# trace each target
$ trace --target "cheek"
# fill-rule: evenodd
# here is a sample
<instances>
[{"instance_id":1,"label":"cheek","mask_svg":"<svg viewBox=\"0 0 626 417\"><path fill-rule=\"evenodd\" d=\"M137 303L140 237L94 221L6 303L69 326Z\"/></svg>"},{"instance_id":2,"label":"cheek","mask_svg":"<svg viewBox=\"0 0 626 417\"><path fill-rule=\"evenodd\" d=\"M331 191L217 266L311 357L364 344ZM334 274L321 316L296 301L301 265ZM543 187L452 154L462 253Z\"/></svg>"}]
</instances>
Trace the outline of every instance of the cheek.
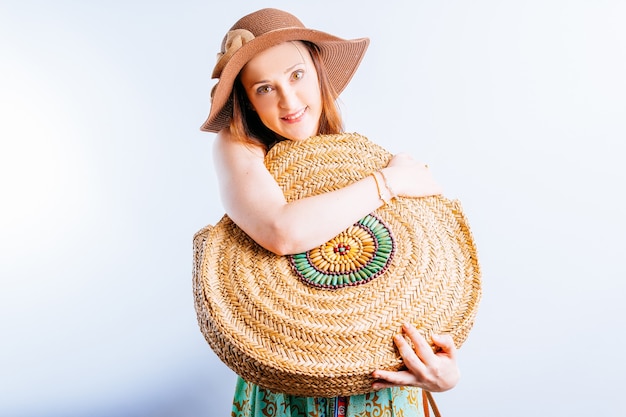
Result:
<instances>
[{"instance_id":1,"label":"cheek","mask_svg":"<svg viewBox=\"0 0 626 417\"><path fill-rule=\"evenodd\" d=\"M266 98L264 99L250 100L250 105L251 103L252 108L258 115L262 119L272 114L275 109L275 107L271 100Z\"/></svg>"},{"instance_id":2,"label":"cheek","mask_svg":"<svg viewBox=\"0 0 626 417\"><path fill-rule=\"evenodd\" d=\"M308 90L308 95L309 99L313 101L317 104L319 105L322 101L321 96L321 90L317 81L318 80L313 80L308 87L307 92Z\"/></svg>"}]
</instances>

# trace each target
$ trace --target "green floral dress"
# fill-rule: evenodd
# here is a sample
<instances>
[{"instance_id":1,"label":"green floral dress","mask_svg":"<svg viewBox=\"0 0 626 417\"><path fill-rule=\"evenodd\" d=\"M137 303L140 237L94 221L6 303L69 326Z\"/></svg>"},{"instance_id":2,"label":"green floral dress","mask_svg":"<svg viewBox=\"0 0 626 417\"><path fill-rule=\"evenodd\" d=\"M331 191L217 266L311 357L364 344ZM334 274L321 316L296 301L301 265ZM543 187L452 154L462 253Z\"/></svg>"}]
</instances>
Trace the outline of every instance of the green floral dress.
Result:
<instances>
[{"instance_id":1,"label":"green floral dress","mask_svg":"<svg viewBox=\"0 0 626 417\"><path fill-rule=\"evenodd\" d=\"M391 388L356 396L340 398L299 397L270 391L238 378L233 403L231 417L386 417L424 417L424 412L422 392L420 388L408 387Z\"/></svg>"}]
</instances>

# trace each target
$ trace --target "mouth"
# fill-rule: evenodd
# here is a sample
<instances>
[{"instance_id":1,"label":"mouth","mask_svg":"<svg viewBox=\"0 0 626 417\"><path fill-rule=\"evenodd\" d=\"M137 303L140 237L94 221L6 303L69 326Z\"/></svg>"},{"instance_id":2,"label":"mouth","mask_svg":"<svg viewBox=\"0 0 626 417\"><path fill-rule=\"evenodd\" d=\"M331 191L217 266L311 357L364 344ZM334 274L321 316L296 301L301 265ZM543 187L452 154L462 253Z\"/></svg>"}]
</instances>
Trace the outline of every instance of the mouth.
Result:
<instances>
[{"instance_id":1,"label":"mouth","mask_svg":"<svg viewBox=\"0 0 626 417\"><path fill-rule=\"evenodd\" d=\"M293 123L299 121L304 115L307 109L307 107L302 108L304 109L299 110L299 111L282 117L281 119L289 123Z\"/></svg>"}]
</instances>

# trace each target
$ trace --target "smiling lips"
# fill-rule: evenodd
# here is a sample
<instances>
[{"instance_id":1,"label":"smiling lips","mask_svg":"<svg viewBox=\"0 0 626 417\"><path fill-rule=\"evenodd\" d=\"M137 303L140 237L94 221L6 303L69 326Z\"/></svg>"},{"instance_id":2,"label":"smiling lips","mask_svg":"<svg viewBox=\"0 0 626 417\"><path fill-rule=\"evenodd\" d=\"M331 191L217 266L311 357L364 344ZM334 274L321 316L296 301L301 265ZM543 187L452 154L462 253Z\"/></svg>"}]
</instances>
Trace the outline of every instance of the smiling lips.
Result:
<instances>
[{"instance_id":1,"label":"smiling lips","mask_svg":"<svg viewBox=\"0 0 626 417\"><path fill-rule=\"evenodd\" d=\"M307 109L307 107L306 107L295 113L290 114L283 117L281 119L287 122L290 123L298 122L302 117L305 113Z\"/></svg>"}]
</instances>

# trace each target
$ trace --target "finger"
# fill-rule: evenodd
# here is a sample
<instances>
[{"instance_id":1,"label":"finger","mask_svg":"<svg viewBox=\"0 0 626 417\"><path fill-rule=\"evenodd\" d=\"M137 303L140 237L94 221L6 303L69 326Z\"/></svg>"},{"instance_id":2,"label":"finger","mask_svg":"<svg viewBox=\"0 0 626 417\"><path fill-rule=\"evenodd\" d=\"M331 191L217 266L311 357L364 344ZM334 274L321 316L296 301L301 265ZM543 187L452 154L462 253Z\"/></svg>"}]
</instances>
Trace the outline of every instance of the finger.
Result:
<instances>
[{"instance_id":1,"label":"finger","mask_svg":"<svg viewBox=\"0 0 626 417\"><path fill-rule=\"evenodd\" d=\"M413 348L402 335L395 335L394 340L404 364L411 374L416 375L423 375L426 370L426 366L421 360L416 353Z\"/></svg>"},{"instance_id":2,"label":"finger","mask_svg":"<svg viewBox=\"0 0 626 417\"><path fill-rule=\"evenodd\" d=\"M432 336L433 344L439 348L441 353L445 354L453 359L456 355L457 350L453 340L452 336L446 334L440 335L436 334Z\"/></svg>"},{"instance_id":3,"label":"finger","mask_svg":"<svg viewBox=\"0 0 626 417\"><path fill-rule=\"evenodd\" d=\"M377 370L372 373L372 377L378 380L373 383L383 385L386 387L391 386L408 385L412 383L414 379L413 375L407 371L393 371Z\"/></svg>"},{"instance_id":4,"label":"finger","mask_svg":"<svg viewBox=\"0 0 626 417\"><path fill-rule=\"evenodd\" d=\"M377 381L372 384L372 389L376 391L387 388L391 388L399 386L399 385L392 383L381 381Z\"/></svg>"},{"instance_id":5,"label":"finger","mask_svg":"<svg viewBox=\"0 0 626 417\"><path fill-rule=\"evenodd\" d=\"M426 340L422 334L412 325L407 323L403 325L403 329L407 335L408 335L414 346L414 351L420 360L424 363L431 363L435 359L435 355L430 344Z\"/></svg>"}]
</instances>

